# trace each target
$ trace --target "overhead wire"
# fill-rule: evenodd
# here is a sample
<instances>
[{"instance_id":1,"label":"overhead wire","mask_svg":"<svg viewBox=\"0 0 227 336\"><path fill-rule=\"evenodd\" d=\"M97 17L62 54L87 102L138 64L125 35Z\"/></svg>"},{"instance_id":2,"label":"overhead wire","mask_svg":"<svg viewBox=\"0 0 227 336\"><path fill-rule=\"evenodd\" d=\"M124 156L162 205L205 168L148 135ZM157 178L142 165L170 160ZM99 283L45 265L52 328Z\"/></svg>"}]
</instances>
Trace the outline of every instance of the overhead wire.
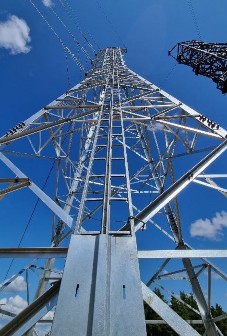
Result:
<instances>
[{"instance_id":1,"label":"overhead wire","mask_svg":"<svg viewBox=\"0 0 227 336\"><path fill-rule=\"evenodd\" d=\"M202 38L198 22L195 11L192 1L193 0L187 0L188 7L190 11L191 15L192 16L196 31L199 39L202 40ZM178 62L175 62L171 69L169 71L164 78L163 81L161 81L160 85L163 85L167 81L174 71Z\"/></svg>"},{"instance_id":2,"label":"overhead wire","mask_svg":"<svg viewBox=\"0 0 227 336\"><path fill-rule=\"evenodd\" d=\"M66 68L67 84L67 88L68 90L72 87L70 78L69 65L67 53L65 51L65 56Z\"/></svg>"},{"instance_id":3,"label":"overhead wire","mask_svg":"<svg viewBox=\"0 0 227 336\"><path fill-rule=\"evenodd\" d=\"M69 28L67 26L56 12L51 6L50 9L55 16L59 21L68 33L72 38L76 44L78 48L78 55L81 49L81 51L82 51L87 58L91 61L91 58L86 50L80 43L76 38ZM58 0L60 1L62 0Z\"/></svg>"},{"instance_id":4,"label":"overhead wire","mask_svg":"<svg viewBox=\"0 0 227 336\"><path fill-rule=\"evenodd\" d=\"M202 37L198 22L197 17L195 11L195 9L193 5L192 0L187 0L187 3L192 16L196 31L197 31L198 38L202 41Z\"/></svg>"},{"instance_id":5,"label":"overhead wire","mask_svg":"<svg viewBox=\"0 0 227 336\"><path fill-rule=\"evenodd\" d=\"M176 61L174 64L166 74L166 75L162 81L161 80L160 86L163 86L168 80L174 71L178 63Z\"/></svg>"},{"instance_id":6,"label":"overhead wire","mask_svg":"<svg viewBox=\"0 0 227 336\"><path fill-rule=\"evenodd\" d=\"M96 5L97 3L98 7L105 18L107 22L111 28L117 38L124 48L126 48L126 46L120 35L112 21L110 19L106 12L101 4L100 0L96 0Z\"/></svg>"},{"instance_id":7,"label":"overhead wire","mask_svg":"<svg viewBox=\"0 0 227 336\"><path fill-rule=\"evenodd\" d=\"M71 21L76 27L79 32L83 38L84 40L93 52L96 53L96 50L91 42L86 35L90 35L89 36L93 41L93 42L100 51L100 48L97 42L93 36L87 31L86 32L87 34L84 33L80 25L79 24L79 19L76 12L71 6L67 0L59 0L59 1L66 12Z\"/></svg>"},{"instance_id":8,"label":"overhead wire","mask_svg":"<svg viewBox=\"0 0 227 336\"><path fill-rule=\"evenodd\" d=\"M199 39L202 40L201 34L198 22L195 11L192 1L193 0L187 0L188 7L192 16L196 31ZM178 62L176 61L163 80L160 85L163 85L167 81L174 71Z\"/></svg>"},{"instance_id":9,"label":"overhead wire","mask_svg":"<svg viewBox=\"0 0 227 336\"><path fill-rule=\"evenodd\" d=\"M85 71L84 67L81 63L80 61L76 56L63 41L61 37L60 37L56 31L51 25L45 17L40 11L37 6L36 6L32 0L28 0L35 9L36 11L41 17L50 29L54 34L60 43L64 50L65 51L69 54L77 65L79 67L80 71Z\"/></svg>"},{"instance_id":10,"label":"overhead wire","mask_svg":"<svg viewBox=\"0 0 227 336\"><path fill-rule=\"evenodd\" d=\"M22 243L26 233L32 221L32 220L37 208L40 201L40 198L37 198L37 199L34 206L28 221L21 236L20 240L17 247L19 248L20 247ZM47 184L54 167L55 163L55 161L53 161L46 179L41 190L43 191L45 188ZM7 271L3 282L5 282L12 267L13 263L15 259L13 258L11 261Z\"/></svg>"}]
</instances>

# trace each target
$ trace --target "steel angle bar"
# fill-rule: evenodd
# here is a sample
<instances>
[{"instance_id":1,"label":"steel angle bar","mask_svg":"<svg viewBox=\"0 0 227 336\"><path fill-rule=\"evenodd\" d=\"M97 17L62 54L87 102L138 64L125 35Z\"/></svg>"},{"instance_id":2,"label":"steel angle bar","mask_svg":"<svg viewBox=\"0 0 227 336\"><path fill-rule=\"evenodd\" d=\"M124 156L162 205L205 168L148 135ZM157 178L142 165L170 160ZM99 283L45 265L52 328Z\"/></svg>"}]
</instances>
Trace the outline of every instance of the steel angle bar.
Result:
<instances>
[{"instance_id":1,"label":"steel angle bar","mask_svg":"<svg viewBox=\"0 0 227 336\"><path fill-rule=\"evenodd\" d=\"M157 270L151 278L147 283L146 285L149 287L154 280L159 277L159 275L163 270L168 263L169 263L171 259L169 258L165 260ZM140 258L139 255L139 250L138 253L138 258Z\"/></svg>"},{"instance_id":2,"label":"steel angle bar","mask_svg":"<svg viewBox=\"0 0 227 336\"><path fill-rule=\"evenodd\" d=\"M148 304L150 308L154 310L176 333L181 336L199 336L200 334L195 330L184 320L175 312L171 309L169 305L163 301L151 290L142 282L141 281L143 297L144 301Z\"/></svg>"},{"instance_id":3,"label":"steel angle bar","mask_svg":"<svg viewBox=\"0 0 227 336\"><path fill-rule=\"evenodd\" d=\"M225 188L223 188L214 183L209 183L201 181L197 179L194 179L193 182L207 187L218 191L224 195L226 198L227 194L227 189Z\"/></svg>"},{"instance_id":4,"label":"steel angle bar","mask_svg":"<svg viewBox=\"0 0 227 336\"><path fill-rule=\"evenodd\" d=\"M198 117L198 112L188 106L172 96L163 90L158 88L158 87L134 72L130 69L128 69L128 71L139 79L139 80L153 88L159 90L160 94L162 95L177 105L180 104L181 104L181 108L198 121L202 124L209 128L207 124L205 124L199 119L200 115ZM214 131L216 132L215 133L220 135L223 139L227 135L227 131L223 128L219 126L219 129ZM213 131L211 128L211 132Z\"/></svg>"},{"instance_id":5,"label":"steel angle bar","mask_svg":"<svg viewBox=\"0 0 227 336\"><path fill-rule=\"evenodd\" d=\"M123 114L131 115L139 118L139 120L151 120L151 118L143 115L137 114L139 113L134 113L129 111L125 111L124 108L120 109L121 108L114 108L115 111L122 111ZM129 118L129 122L130 121L133 119Z\"/></svg>"},{"instance_id":6,"label":"steel angle bar","mask_svg":"<svg viewBox=\"0 0 227 336\"><path fill-rule=\"evenodd\" d=\"M6 325L0 330L0 336L20 336L25 334L35 324L45 315L57 304L57 300L58 294L60 287L60 281L56 283L46 292L31 304L27 307Z\"/></svg>"},{"instance_id":7,"label":"steel angle bar","mask_svg":"<svg viewBox=\"0 0 227 336\"><path fill-rule=\"evenodd\" d=\"M130 96L130 97L123 100L121 100L121 102L122 108L124 104L127 103L128 103L140 98L144 98L148 99L147 98L146 96L150 94L152 94L156 92L157 92L157 90L151 89L150 89L146 91L134 96ZM119 88L121 85L120 80L119 82Z\"/></svg>"},{"instance_id":8,"label":"steel angle bar","mask_svg":"<svg viewBox=\"0 0 227 336\"><path fill-rule=\"evenodd\" d=\"M0 248L0 258L51 258L49 257L58 258L65 258L67 254L68 249L67 248L57 247L50 247L46 248L40 247L42 248L37 248L31 247L33 248Z\"/></svg>"},{"instance_id":9,"label":"steel angle bar","mask_svg":"<svg viewBox=\"0 0 227 336\"><path fill-rule=\"evenodd\" d=\"M216 138L218 139L222 139L223 137L218 134L212 133L205 131L203 131L199 129L197 129L190 127L178 124L166 121L165 120L155 119L156 122L159 123L170 126L185 130L196 133L197 134L204 135L210 137Z\"/></svg>"},{"instance_id":10,"label":"steel angle bar","mask_svg":"<svg viewBox=\"0 0 227 336\"><path fill-rule=\"evenodd\" d=\"M155 105L151 104L150 105L146 105L130 106L132 105L127 106L127 105L122 108L127 109L137 110L144 109L149 109L154 108L157 112L157 108L161 108L166 107L172 108L176 107L175 103L173 106L173 103L168 103L170 104L159 104Z\"/></svg>"},{"instance_id":11,"label":"steel angle bar","mask_svg":"<svg viewBox=\"0 0 227 336\"><path fill-rule=\"evenodd\" d=\"M174 298L180 303L196 314L200 316L200 312L189 304L187 303L178 296L179 295L174 294L174 292L167 289L156 282L154 282L155 286L159 287L160 289L164 291L169 295Z\"/></svg>"},{"instance_id":12,"label":"steel angle bar","mask_svg":"<svg viewBox=\"0 0 227 336\"><path fill-rule=\"evenodd\" d=\"M68 214L58 205L45 193L34 183L31 181L30 185L27 187L32 190L47 207L51 210L67 225L71 228L73 220L73 218ZM6 156L1 153L0 154L0 159L11 171L15 173L16 176L20 178L28 178L25 174L16 167Z\"/></svg>"},{"instance_id":13,"label":"steel angle bar","mask_svg":"<svg viewBox=\"0 0 227 336\"><path fill-rule=\"evenodd\" d=\"M1 308L0 309L0 314L7 315L5 316L15 317L16 315L16 314L5 310Z\"/></svg>"},{"instance_id":14,"label":"steel angle bar","mask_svg":"<svg viewBox=\"0 0 227 336\"><path fill-rule=\"evenodd\" d=\"M26 272L31 269L31 270L36 267L35 266L34 264L30 264L28 265L20 270L20 271L15 274L10 278L5 280L0 286L0 293L8 286L18 277L20 276L25 272Z\"/></svg>"},{"instance_id":15,"label":"steel angle bar","mask_svg":"<svg viewBox=\"0 0 227 336\"><path fill-rule=\"evenodd\" d=\"M152 202L139 213L135 221L135 227L136 225L135 232L144 226L143 225L176 196L189 184L204 170L224 152L227 148L227 140L222 143L210 153L195 166L191 169L172 185L160 195ZM123 230L128 229L127 225L121 229Z\"/></svg>"},{"instance_id":16,"label":"steel angle bar","mask_svg":"<svg viewBox=\"0 0 227 336\"><path fill-rule=\"evenodd\" d=\"M175 103L173 107L169 107L168 109L162 110L162 111L155 114L152 114L151 119L152 120L156 120L157 117L164 116L161 118L167 119L178 118L180 117L176 115L169 115L171 116L165 115L172 111L180 107L181 107L182 104L180 102L177 106ZM189 115L184 115L184 117L192 117ZM180 116L181 118L182 116L182 115ZM155 110L157 110L156 108Z\"/></svg>"},{"instance_id":17,"label":"steel angle bar","mask_svg":"<svg viewBox=\"0 0 227 336\"><path fill-rule=\"evenodd\" d=\"M186 269L184 268L182 269L181 269L174 271L165 273L158 276L159 279L167 277L173 275L181 273L186 273ZM199 272L195 273L198 275L198 273L202 272L200 271L204 271L204 270L207 266L203 264L198 265L192 267L195 269L199 269L198 268L200 269Z\"/></svg>"},{"instance_id":18,"label":"steel angle bar","mask_svg":"<svg viewBox=\"0 0 227 336\"><path fill-rule=\"evenodd\" d=\"M227 313L221 315L217 317L215 317L213 318L214 322L217 322L222 320L227 319Z\"/></svg>"},{"instance_id":19,"label":"steel angle bar","mask_svg":"<svg viewBox=\"0 0 227 336\"><path fill-rule=\"evenodd\" d=\"M153 250L151 251L138 251L138 258L143 259L147 259L166 258L209 258L227 258L227 250Z\"/></svg>"},{"instance_id":20,"label":"steel angle bar","mask_svg":"<svg viewBox=\"0 0 227 336\"><path fill-rule=\"evenodd\" d=\"M56 121L41 125L41 126L36 127L19 132L15 133L15 134L0 138L0 145L2 145L10 142L17 139L25 137L29 135L35 134L45 130L49 129L53 127L59 126L69 122L76 121L81 118L94 113L97 112L97 108L95 108L94 111L90 111L81 113L76 116L71 117L67 117ZM80 120L79 120L80 122L82 121ZM84 121L86 120L81 120Z\"/></svg>"},{"instance_id":21,"label":"steel angle bar","mask_svg":"<svg viewBox=\"0 0 227 336\"><path fill-rule=\"evenodd\" d=\"M30 181L26 181L28 182L19 183L15 185L12 186L12 185L7 188L3 190L0 190L0 199L4 198L2 197L9 193L16 191L25 187L28 187L30 185Z\"/></svg>"},{"instance_id":22,"label":"steel angle bar","mask_svg":"<svg viewBox=\"0 0 227 336\"><path fill-rule=\"evenodd\" d=\"M167 322L163 320L145 320L146 324L157 325L157 324L159 325L163 325L165 324L166 326ZM194 325L198 325L199 323L199 325L203 324L203 321L201 320L184 320L189 324Z\"/></svg>"},{"instance_id":23,"label":"steel angle bar","mask_svg":"<svg viewBox=\"0 0 227 336\"><path fill-rule=\"evenodd\" d=\"M43 107L42 109L24 121L27 127L29 125L38 119L47 112L46 111ZM67 98L68 92L66 92L55 100L50 103L53 104L57 104L58 99L64 99L66 96ZM79 88L82 84L83 83L80 83L78 84L70 90L75 90Z\"/></svg>"},{"instance_id":24,"label":"steel angle bar","mask_svg":"<svg viewBox=\"0 0 227 336\"><path fill-rule=\"evenodd\" d=\"M129 169L128 158L126 146L126 141L124 125L123 120L123 114L121 108L121 98L119 93L120 109L121 127L122 137L122 141L124 156L124 162L126 179L127 197L126 201L128 202L129 216L130 231L134 236L134 219L133 212L132 197L131 193L132 193L130 182ZM118 84L118 89L120 88L119 85L119 81Z\"/></svg>"},{"instance_id":25,"label":"steel angle bar","mask_svg":"<svg viewBox=\"0 0 227 336\"><path fill-rule=\"evenodd\" d=\"M222 271L215 265L207 259L205 258L201 258L206 264L210 265L213 270L225 280L227 281L227 274ZM185 246L188 248L193 250L193 249L189 244L185 243Z\"/></svg>"},{"instance_id":26,"label":"steel angle bar","mask_svg":"<svg viewBox=\"0 0 227 336\"><path fill-rule=\"evenodd\" d=\"M74 104L76 105L48 105L44 108L45 110L58 109L73 109L71 110L78 109L88 109L86 108L98 109L96 108L102 106L100 105L78 105Z\"/></svg>"},{"instance_id":27,"label":"steel angle bar","mask_svg":"<svg viewBox=\"0 0 227 336\"><path fill-rule=\"evenodd\" d=\"M227 174L200 174L202 175L198 175L198 178L227 178Z\"/></svg>"},{"instance_id":28,"label":"steel angle bar","mask_svg":"<svg viewBox=\"0 0 227 336\"><path fill-rule=\"evenodd\" d=\"M0 178L0 183L15 183L28 182L29 180L30 179L20 178Z\"/></svg>"},{"instance_id":29,"label":"steel angle bar","mask_svg":"<svg viewBox=\"0 0 227 336\"><path fill-rule=\"evenodd\" d=\"M106 80L106 85L102 92L100 94L100 104L102 104L102 106L100 112L97 116L97 125L93 130L92 134L93 140L91 144L92 145L87 172L85 180L84 187L81 199L79 211L77 217L75 228L75 229L77 233L82 229L84 229L80 226L82 225L82 221L83 213L85 205L85 200L87 193L89 184L89 180L91 176L91 172L93 164L98 138L99 133L104 109L103 107L103 103L104 101L107 88L107 82Z\"/></svg>"},{"instance_id":30,"label":"steel angle bar","mask_svg":"<svg viewBox=\"0 0 227 336\"><path fill-rule=\"evenodd\" d=\"M114 95L113 90L111 87L111 91L110 108L108 126L109 126L108 130L107 143L106 150L107 148L106 159L105 175L104 182L104 189L103 194L104 192L103 202L102 217L101 232L107 235L110 229L110 209L111 187L111 181L112 159L112 152L113 152L112 148L113 140L112 136L113 132L113 113L114 113L113 109L113 105ZM114 71L113 69L112 80L114 84Z\"/></svg>"},{"instance_id":31,"label":"steel angle bar","mask_svg":"<svg viewBox=\"0 0 227 336\"><path fill-rule=\"evenodd\" d=\"M222 191L222 188L210 178L209 177L205 177L205 180L212 186L218 188L217 190L224 196L227 197L227 191Z\"/></svg>"}]
</instances>

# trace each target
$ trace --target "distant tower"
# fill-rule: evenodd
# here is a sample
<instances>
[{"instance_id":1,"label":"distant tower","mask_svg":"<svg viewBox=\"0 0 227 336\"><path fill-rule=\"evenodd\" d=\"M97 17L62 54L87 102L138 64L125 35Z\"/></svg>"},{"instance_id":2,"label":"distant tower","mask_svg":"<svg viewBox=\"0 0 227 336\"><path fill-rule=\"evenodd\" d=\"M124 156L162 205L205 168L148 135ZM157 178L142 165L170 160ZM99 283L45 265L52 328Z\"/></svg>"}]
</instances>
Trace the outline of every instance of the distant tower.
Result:
<instances>
[{"instance_id":1,"label":"distant tower","mask_svg":"<svg viewBox=\"0 0 227 336\"><path fill-rule=\"evenodd\" d=\"M2 328L0 335L21 335L35 333L32 328L42 317L56 306L51 335L55 336L90 335L94 336L121 335L146 336L143 300L178 334L184 336L200 335L196 330L173 311L170 306L158 297L150 287L154 287L163 279L162 288L170 278L171 294L176 287L172 285L174 279L182 277L175 298L185 281L197 301L198 309L191 307L196 313L208 336L221 335L210 312L211 296L211 271L226 279L226 274L205 258L227 256L225 251L193 250L183 237L189 226L185 217L180 214L181 206L193 212L193 200L190 196L196 183L226 196L226 190L213 180L223 175L211 171L211 164L227 150L226 129L187 106L129 69L123 59L124 49L111 47L98 52L89 72L85 74L85 79L53 102L8 132L0 140L1 148L0 159L12 173L11 183L19 184L18 188L29 188L54 214L54 231L51 248L0 249L3 255L48 258L38 288L35 301ZM42 160L52 160L56 167L56 182L54 186L54 197L49 189L45 192L31 179L30 174L24 174L9 155L10 148L16 145L17 154L21 145L26 155ZM53 280L54 258L67 257L62 279L49 286L49 281ZM209 271L203 275L208 282L207 293L199 278L205 269ZM144 259L151 260L146 269L143 263ZM189 199L184 199L185 192L189 190ZM33 174L42 175L42 171L37 169ZM64 246L70 236L69 249ZM178 201L178 194L183 190L183 196ZM201 200L200 195L196 203L199 207ZM14 191L11 186L5 193ZM142 260L140 273L138 261Z\"/></svg>"},{"instance_id":2,"label":"distant tower","mask_svg":"<svg viewBox=\"0 0 227 336\"><path fill-rule=\"evenodd\" d=\"M207 43L193 40L179 43L169 52L177 61L179 64L183 64L191 66L196 75L202 75L210 78L217 84L217 88L222 91L223 94L227 93L227 43ZM176 50L177 55L173 54Z\"/></svg>"}]
</instances>

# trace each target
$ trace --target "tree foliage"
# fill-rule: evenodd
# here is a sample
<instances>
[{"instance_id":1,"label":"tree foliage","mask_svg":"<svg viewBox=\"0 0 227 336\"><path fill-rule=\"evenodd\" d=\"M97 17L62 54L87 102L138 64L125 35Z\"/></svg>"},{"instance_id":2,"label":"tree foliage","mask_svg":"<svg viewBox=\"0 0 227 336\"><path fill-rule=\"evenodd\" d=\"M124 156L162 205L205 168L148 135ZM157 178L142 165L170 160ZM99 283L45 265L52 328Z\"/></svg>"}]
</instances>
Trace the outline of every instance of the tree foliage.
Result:
<instances>
[{"instance_id":1,"label":"tree foliage","mask_svg":"<svg viewBox=\"0 0 227 336\"><path fill-rule=\"evenodd\" d=\"M166 303L180 316L185 320L201 320L201 316L175 298L171 297L170 301L168 302L163 295L160 290L156 288L154 291L156 295L157 295ZM178 335L166 324L147 324L147 336L173 336ZM193 308L198 311L198 307L196 302L192 294L187 294L184 292L180 292L180 299ZM159 316L145 303L144 310L145 308L145 316L146 320L162 320L160 316ZM220 305L216 304L216 305L211 307L211 313L214 318L221 315L226 314ZM222 331L223 335L227 335L227 318L216 323L219 329ZM205 330L203 324L192 324L193 328L199 332L202 336Z\"/></svg>"}]
</instances>

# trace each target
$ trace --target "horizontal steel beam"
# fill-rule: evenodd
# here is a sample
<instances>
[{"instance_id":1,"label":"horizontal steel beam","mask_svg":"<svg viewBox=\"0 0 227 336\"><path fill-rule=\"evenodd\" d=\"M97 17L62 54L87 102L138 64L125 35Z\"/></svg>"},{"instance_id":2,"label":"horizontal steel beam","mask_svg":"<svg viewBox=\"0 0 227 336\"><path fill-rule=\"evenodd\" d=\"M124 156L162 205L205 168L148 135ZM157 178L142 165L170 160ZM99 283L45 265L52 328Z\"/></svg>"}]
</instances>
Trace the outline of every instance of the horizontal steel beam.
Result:
<instances>
[{"instance_id":1,"label":"horizontal steel beam","mask_svg":"<svg viewBox=\"0 0 227 336\"><path fill-rule=\"evenodd\" d=\"M6 316L14 317L17 315L15 313L11 312L8 311L0 308L0 314L2 314Z\"/></svg>"},{"instance_id":2,"label":"horizontal steel beam","mask_svg":"<svg viewBox=\"0 0 227 336\"><path fill-rule=\"evenodd\" d=\"M10 142L14 140L38 133L42 131L47 130L54 127L63 125L84 117L92 114L96 111L98 111L97 107L93 107L96 108L94 111L88 111L84 112L72 117L68 117L45 124L42 124L39 126L28 129L23 129L19 132L13 133L15 134L5 136L1 138L0 139L0 145L2 145Z\"/></svg>"},{"instance_id":3,"label":"horizontal steel beam","mask_svg":"<svg viewBox=\"0 0 227 336\"><path fill-rule=\"evenodd\" d=\"M102 105L49 105L43 108L46 110L55 109L80 109L87 108L85 109L90 108L96 108Z\"/></svg>"},{"instance_id":4,"label":"horizontal steel beam","mask_svg":"<svg viewBox=\"0 0 227 336\"><path fill-rule=\"evenodd\" d=\"M150 251L138 251L138 258L143 259L165 258L227 258L227 250L152 250Z\"/></svg>"},{"instance_id":5,"label":"horizontal steel beam","mask_svg":"<svg viewBox=\"0 0 227 336\"><path fill-rule=\"evenodd\" d=\"M0 183L16 183L27 182L30 180L27 178L0 178Z\"/></svg>"},{"instance_id":6,"label":"horizontal steel beam","mask_svg":"<svg viewBox=\"0 0 227 336\"><path fill-rule=\"evenodd\" d=\"M57 247L44 247L46 248L40 247L36 248L0 248L0 258L65 258L67 254L68 250L67 248Z\"/></svg>"},{"instance_id":7,"label":"horizontal steel beam","mask_svg":"<svg viewBox=\"0 0 227 336\"><path fill-rule=\"evenodd\" d=\"M163 320L145 320L145 323L149 325L149 324L156 325L160 325L167 324L167 322ZM221 321L225 319L227 319L227 314L222 314L224 315L221 315L212 319L214 320L212 321L216 322ZM203 324L203 321L201 320L186 320L186 322L192 325L193 324Z\"/></svg>"},{"instance_id":8,"label":"horizontal steel beam","mask_svg":"<svg viewBox=\"0 0 227 336\"><path fill-rule=\"evenodd\" d=\"M165 324L166 326L167 322L163 320L145 320L146 324L157 325L161 325ZM199 325L203 324L203 321L201 320L186 320L187 323L192 324L201 324Z\"/></svg>"},{"instance_id":9,"label":"horizontal steel beam","mask_svg":"<svg viewBox=\"0 0 227 336\"><path fill-rule=\"evenodd\" d=\"M3 198L1 197L9 193L16 191L25 187L31 186L30 185L30 181L28 180L27 182L19 183L18 183L15 185L11 185L7 188L3 190L0 190L0 197Z\"/></svg>"},{"instance_id":10,"label":"horizontal steel beam","mask_svg":"<svg viewBox=\"0 0 227 336\"><path fill-rule=\"evenodd\" d=\"M29 186L28 186L30 190L32 190L34 194L39 197L42 202L54 213L67 225L71 228L73 220L73 218L67 213L56 203L42 190L34 183L31 180ZM13 162L9 160L6 156L1 153L0 154L0 159L15 175L19 178L28 178L17 166L13 164Z\"/></svg>"}]
</instances>

